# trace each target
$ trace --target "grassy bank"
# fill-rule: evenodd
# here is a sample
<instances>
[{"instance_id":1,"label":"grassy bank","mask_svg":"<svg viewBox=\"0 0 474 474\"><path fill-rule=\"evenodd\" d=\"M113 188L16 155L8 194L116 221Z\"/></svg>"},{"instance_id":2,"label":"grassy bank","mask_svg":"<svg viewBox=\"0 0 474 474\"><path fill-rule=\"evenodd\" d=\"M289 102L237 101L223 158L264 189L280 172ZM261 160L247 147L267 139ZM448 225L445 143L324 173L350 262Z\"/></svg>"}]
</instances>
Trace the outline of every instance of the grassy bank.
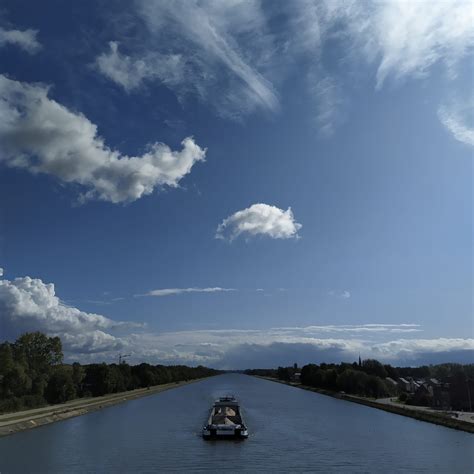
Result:
<instances>
[{"instance_id":1,"label":"grassy bank","mask_svg":"<svg viewBox=\"0 0 474 474\"><path fill-rule=\"evenodd\" d=\"M355 396L307 386L292 382L285 381L269 377L258 376L256 377L302 389L318 393L335 398L352 402L382 410L392 413L409 417L422 421L427 422L470 433L474 433L474 423L454 418L442 412L434 412L421 410L414 407L401 406L397 405L392 405L381 403L371 399Z\"/></svg>"},{"instance_id":2,"label":"grassy bank","mask_svg":"<svg viewBox=\"0 0 474 474\"><path fill-rule=\"evenodd\" d=\"M51 423L68 419L73 417L78 416L127 401L155 394L164 391L192 383L203 379L201 379L165 384L139 389L96 397L76 399L66 403L28 410L0 415L0 437L45 425Z\"/></svg>"}]
</instances>

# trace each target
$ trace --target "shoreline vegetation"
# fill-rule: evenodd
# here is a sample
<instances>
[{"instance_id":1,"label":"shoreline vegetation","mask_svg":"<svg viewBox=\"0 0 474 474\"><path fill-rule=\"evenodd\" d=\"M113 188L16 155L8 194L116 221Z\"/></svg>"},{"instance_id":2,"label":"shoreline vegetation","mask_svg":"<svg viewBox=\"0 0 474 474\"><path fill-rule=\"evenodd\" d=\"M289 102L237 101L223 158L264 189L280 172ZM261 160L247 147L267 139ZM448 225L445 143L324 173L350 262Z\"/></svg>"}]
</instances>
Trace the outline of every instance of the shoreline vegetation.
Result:
<instances>
[{"instance_id":1,"label":"shoreline vegetation","mask_svg":"<svg viewBox=\"0 0 474 474\"><path fill-rule=\"evenodd\" d=\"M332 397L338 399L356 403L400 415L416 419L419 421L423 421L474 434L474 423L454 418L448 413L442 411L438 412L420 409L421 407L401 405L397 404L383 403L375 399L347 394L325 389L313 387L290 381L262 375L253 375L253 376L274 382Z\"/></svg>"},{"instance_id":2,"label":"shoreline vegetation","mask_svg":"<svg viewBox=\"0 0 474 474\"><path fill-rule=\"evenodd\" d=\"M79 415L124 401L155 393L218 374L219 371L202 366L192 367L181 365L153 365L146 363L131 366L123 360L125 355L120 354L119 363L67 364L63 363L62 343L59 337L49 337L39 332L22 334L14 343L6 342L0 343L0 436Z\"/></svg>"},{"instance_id":3,"label":"shoreline vegetation","mask_svg":"<svg viewBox=\"0 0 474 474\"><path fill-rule=\"evenodd\" d=\"M156 394L168 390L176 388L202 380L208 377L165 384L95 397L91 397L76 399L65 403L22 411L8 413L0 415L0 437L6 436L52 423L65 420L103 409L124 402Z\"/></svg>"}]
</instances>

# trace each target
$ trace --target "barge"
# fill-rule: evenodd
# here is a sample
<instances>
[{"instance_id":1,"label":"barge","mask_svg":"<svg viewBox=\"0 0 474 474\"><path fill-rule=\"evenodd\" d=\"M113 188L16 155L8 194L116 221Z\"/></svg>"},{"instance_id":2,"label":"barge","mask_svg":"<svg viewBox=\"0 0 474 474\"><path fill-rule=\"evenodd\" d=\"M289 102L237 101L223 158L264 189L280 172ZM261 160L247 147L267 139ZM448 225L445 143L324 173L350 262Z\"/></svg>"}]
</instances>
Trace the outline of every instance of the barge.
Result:
<instances>
[{"instance_id":1,"label":"barge","mask_svg":"<svg viewBox=\"0 0 474 474\"><path fill-rule=\"evenodd\" d=\"M203 427L203 439L233 438L242 439L248 438L248 430L243 420L239 404L233 396L222 397L216 400L211 410L207 425Z\"/></svg>"}]
</instances>

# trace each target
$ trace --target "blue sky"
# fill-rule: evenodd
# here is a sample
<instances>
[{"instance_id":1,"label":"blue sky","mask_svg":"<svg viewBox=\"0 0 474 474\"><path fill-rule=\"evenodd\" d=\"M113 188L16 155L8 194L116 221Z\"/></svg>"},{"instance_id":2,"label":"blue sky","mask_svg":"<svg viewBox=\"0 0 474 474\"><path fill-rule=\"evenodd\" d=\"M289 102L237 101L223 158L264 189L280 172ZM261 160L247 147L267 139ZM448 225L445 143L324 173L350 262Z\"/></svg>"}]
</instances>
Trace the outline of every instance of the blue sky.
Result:
<instances>
[{"instance_id":1,"label":"blue sky","mask_svg":"<svg viewBox=\"0 0 474 474\"><path fill-rule=\"evenodd\" d=\"M0 11L0 231L0 336L11 340L24 330L39 330L62 336L68 360L114 360L120 352L132 353L131 362L179 362L237 368L326 360L352 360L360 353L396 364L472 359L474 347L472 304L472 169L474 126L472 86L474 33L472 8L469 2L236 1L41 2L3 0Z\"/></svg>"}]
</instances>

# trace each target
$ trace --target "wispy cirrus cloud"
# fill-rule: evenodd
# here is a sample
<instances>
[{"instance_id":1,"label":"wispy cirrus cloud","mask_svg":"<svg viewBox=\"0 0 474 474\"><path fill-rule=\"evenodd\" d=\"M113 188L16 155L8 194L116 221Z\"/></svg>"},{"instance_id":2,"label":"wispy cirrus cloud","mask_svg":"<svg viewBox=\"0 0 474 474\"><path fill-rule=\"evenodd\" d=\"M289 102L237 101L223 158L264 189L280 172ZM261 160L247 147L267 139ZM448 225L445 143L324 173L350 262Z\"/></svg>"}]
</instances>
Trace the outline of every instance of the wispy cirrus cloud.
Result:
<instances>
[{"instance_id":1,"label":"wispy cirrus cloud","mask_svg":"<svg viewBox=\"0 0 474 474\"><path fill-rule=\"evenodd\" d=\"M285 211L277 207L261 203L257 203L250 206L250 207L236 212L222 221L219 225L216 231L216 238L232 241L241 235L249 237L259 236L266 236L275 239L283 239L298 238L298 232L303 226L295 221L291 207Z\"/></svg>"},{"instance_id":2,"label":"wispy cirrus cloud","mask_svg":"<svg viewBox=\"0 0 474 474\"><path fill-rule=\"evenodd\" d=\"M259 70L266 61L266 21L259 1L221 3L192 0L162 1L148 0L135 2L138 20L145 28L140 42L129 55L120 55L116 41L109 43L111 50L99 56L96 61L100 72L129 91L139 87L146 82L150 84L154 81L164 84L174 90L180 100L190 94L212 105L219 115L236 118L257 109L272 111L278 110L279 101L273 86Z\"/></svg>"},{"instance_id":3,"label":"wispy cirrus cloud","mask_svg":"<svg viewBox=\"0 0 474 474\"><path fill-rule=\"evenodd\" d=\"M156 80L171 87L179 85L184 79L185 69L185 65L181 55L175 54L170 54L148 53L143 57L132 57L119 52L119 44L113 41L109 43L109 50L99 55L96 59L96 65L98 69L105 77L119 85L129 92L138 88L146 81Z\"/></svg>"},{"instance_id":4,"label":"wispy cirrus cloud","mask_svg":"<svg viewBox=\"0 0 474 474\"><path fill-rule=\"evenodd\" d=\"M142 156L127 156L106 146L102 138L98 135L97 126L80 113L75 113L48 97L48 87L42 85L19 82L0 74L0 162L10 167L25 169L34 174L41 173L51 175L63 182L82 186L85 190L81 196L81 200L97 199L114 203L130 202L152 193L157 187L177 187L180 180L190 172L194 164L205 159L206 150L198 146L192 137L185 138L182 142L182 150L174 151L164 144L158 142L148 145L148 150Z\"/></svg>"},{"instance_id":5,"label":"wispy cirrus cloud","mask_svg":"<svg viewBox=\"0 0 474 474\"><path fill-rule=\"evenodd\" d=\"M37 37L38 31L31 29L24 30L12 29L6 29L0 26L0 48L7 45L14 45L18 47L31 54L38 52L41 48L41 44L38 42Z\"/></svg>"},{"instance_id":6,"label":"wispy cirrus cloud","mask_svg":"<svg viewBox=\"0 0 474 474\"><path fill-rule=\"evenodd\" d=\"M470 101L470 102L462 104L458 102L450 105L451 106L441 106L438 110L438 116L441 122L444 126L453 136L456 140L470 146L474 146L474 101Z\"/></svg>"},{"instance_id":7,"label":"wispy cirrus cloud","mask_svg":"<svg viewBox=\"0 0 474 474\"><path fill-rule=\"evenodd\" d=\"M463 0L436 2L394 0L389 2L342 0L305 0L283 3L275 7L259 0L224 2L184 0L173 1L141 0L135 3L135 17L141 35L139 41L120 36L120 28L115 32L117 37L130 51L128 55L118 53L117 43L110 43L111 50L101 55L102 73L129 91L145 83L155 81L169 86L181 100L189 94L212 106L219 115L236 119L256 111L279 111L279 90L297 66L300 76L306 78L307 95L314 108L314 122L319 133L329 138L346 116L347 94L343 91L352 85L356 70L358 78L363 74L372 79L376 88L381 89L388 80L396 81L428 77L436 64L445 64L449 77L456 77L459 62L472 53L474 42L473 24L474 14L471 4ZM329 51L333 58L332 65L325 60ZM345 68L334 66L344 62Z\"/></svg>"},{"instance_id":8,"label":"wispy cirrus cloud","mask_svg":"<svg viewBox=\"0 0 474 474\"><path fill-rule=\"evenodd\" d=\"M379 89L390 75L396 80L410 77L419 78L427 75L435 64L442 62L447 66L451 74L455 74L455 69L460 60L472 51L474 44L474 32L472 26L474 19L474 12L470 3L463 0L456 0L437 2L394 0L387 2L372 1L364 2L341 0L307 0L288 5L288 13L292 21L294 35L291 40L294 46L307 52L321 52L330 41L339 41L348 48L346 52L350 58L376 64L376 85Z\"/></svg>"},{"instance_id":9,"label":"wispy cirrus cloud","mask_svg":"<svg viewBox=\"0 0 474 474\"><path fill-rule=\"evenodd\" d=\"M350 291L346 290L331 290L327 293L332 297L342 299L348 299L352 296L351 295Z\"/></svg>"},{"instance_id":10,"label":"wispy cirrus cloud","mask_svg":"<svg viewBox=\"0 0 474 474\"><path fill-rule=\"evenodd\" d=\"M366 45L368 49L376 47L375 39L378 43L381 59L377 72L377 86L381 87L388 75L392 74L396 79L407 76L422 77L427 75L430 68L440 61L444 63L450 73L454 75L457 64L474 47L474 11L470 3L463 0L457 0L442 2L408 2L400 0L396 1L375 3L373 25L367 33ZM373 56L377 50L368 53Z\"/></svg>"},{"instance_id":11,"label":"wispy cirrus cloud","mask_svg":"<svg viewBox=\"0 0 474 474\"><path fill-rule=\"evenodd\" d=\"M183 294L190 293L207 293L230 292L237 291L236 289L230 288L213 287L201 288L191 287L189 288L176 288L158 289L152 290L146 294L136 295L134 296L150 296L161 297L166 296Z\"/></svg>"}]
</instances>

